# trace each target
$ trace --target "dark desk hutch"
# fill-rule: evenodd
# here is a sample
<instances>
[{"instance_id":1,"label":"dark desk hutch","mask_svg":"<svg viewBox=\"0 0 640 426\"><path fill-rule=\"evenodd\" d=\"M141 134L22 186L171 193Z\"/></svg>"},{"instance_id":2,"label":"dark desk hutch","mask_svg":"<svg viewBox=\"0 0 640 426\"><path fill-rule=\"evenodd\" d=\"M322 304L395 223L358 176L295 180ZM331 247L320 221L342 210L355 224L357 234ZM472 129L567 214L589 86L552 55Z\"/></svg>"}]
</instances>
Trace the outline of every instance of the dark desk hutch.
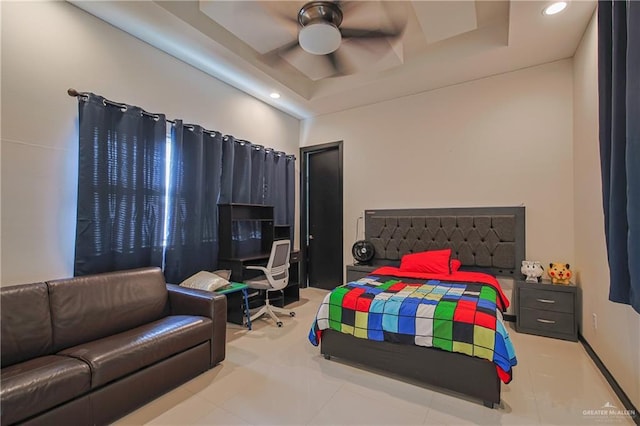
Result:
<instances>
[{"instance_id":1,"label":"dark desk hutch","mask_svg":"<svg viewBox=\"0 0 640 426\"><path fill-rule=\"evenodd\" d=\"M266 265L268 261L272 244L274 240L291 238L291 227L287 225L274 225L274 206L247 204L220 204L219 209L219 255L218 264L220 269L228 269L232 271L231 280L238 282L242 282L254 275L256 271L248 271L243 268L248 265ZM284 306L299 300L299 255L298 251L292 251L290 258L290 271L289 284L283 291L283 297L280 303L274 300L274 305ZM253 246L247 247L241 247L238 241L234 236L234 227L239 222L253 222L260 230L260 241ZM239 293L228 295L228 321L242 324L242 300Z\"/></svg>"}]
</instances>

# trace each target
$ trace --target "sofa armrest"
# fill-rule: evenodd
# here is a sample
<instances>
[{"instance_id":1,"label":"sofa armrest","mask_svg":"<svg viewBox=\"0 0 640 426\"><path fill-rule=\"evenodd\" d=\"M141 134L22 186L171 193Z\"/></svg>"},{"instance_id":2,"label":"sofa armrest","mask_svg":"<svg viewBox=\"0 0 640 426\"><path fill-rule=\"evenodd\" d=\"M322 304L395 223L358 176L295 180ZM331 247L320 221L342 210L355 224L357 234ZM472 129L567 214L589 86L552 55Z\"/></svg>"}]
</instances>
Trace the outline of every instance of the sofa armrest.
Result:
<instances>
[{"instance_id":1,"label":"sofa armrest","mask_svg":"<svg viewBox=\"0 0 640 426\"><path fill-rule=\"evenodd\" d=\"M169 295L170 311L172 315L194 315L203 316L211 319L213 327L213 332L211 340L211 367L225 359L226 341L227 301L226 296L211 292L181 287L173 284L167 284L167 288Z\"/></svg>"}]
</instances>

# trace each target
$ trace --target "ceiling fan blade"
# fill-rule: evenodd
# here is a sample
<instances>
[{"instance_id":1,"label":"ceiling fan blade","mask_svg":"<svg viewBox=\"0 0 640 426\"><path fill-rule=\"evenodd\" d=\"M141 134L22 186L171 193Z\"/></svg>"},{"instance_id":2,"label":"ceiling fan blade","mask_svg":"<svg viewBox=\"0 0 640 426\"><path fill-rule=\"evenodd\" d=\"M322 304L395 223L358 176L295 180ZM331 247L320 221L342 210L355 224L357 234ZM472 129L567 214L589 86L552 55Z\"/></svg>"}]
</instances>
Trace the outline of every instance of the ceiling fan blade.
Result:
<instances>
[{"instance_id":1,"label":"ceiling fan blade","mask_svg":"<svg viewBox=\"0 0 640 426\"><path fill-rule=\"evenodd\" d=\"M392 38L402 35L407 24L408 18L407 6L403 2L381 1L380 6L376 9L371 9L370 13L375 12L378 17L381 13L383 17L378 27L368 28L364 25L355 25L355 27L339 27L343 38L349 38L354 39L359 38L364 39L368 38L370 39L390 37ZM368 4L368 2L354 2L352 3Z\"/></svg>"},{"instance_id":2,"label":"ceiling fan blade","mask_svg":"<svg viewBox=\"0 0 640 426\"><path fill-rule=\"evenodd\" d=\"M379 43L379 41L385 40L380 38L378 39L356 38L349 39L349 41L352 46L356 46L360 49L364 49L372 54L379 55L384 53L388 51L388 47L382 47L383 43Z\"/></svg>"},{"instance_id":3,"label":"ceiling fan blade","mask_svg":"<svg viewBox=\"0 0 640 426\"><path fill-rule=\"evenodd\" d=\"M273 65L283 60L283 56L285 56L300 46L298 40L295 40L282 46L265 53L263 57L267 63L269 63Z\"/></svg>"},{"instance_id":4,"label":"ceiling fan blade","mask_svg":"<svg viewBox=\"0 0 640 426\"><path fill-rule=\"evenodd\" d=\"M363 6L367 6L366 5L367 2L363 1L345 1L337 0L333 2L340 8L343 13L344 14L351 13L359 7Z\"/></svg>"},{"instance_id":5,"label":"ceiling fan blade","mask_svg":"<svg viewBox=\"0 0 640 426\"><path fill-rule=\"evenodd\" d=\"M346 75L351 73L350 69L343 57L338 53L339 50L333 52L326 55L325 56L333 67L335 71L334 76L342 75Z\"/></svg>"},{"instance_id":6,"label":"ceiling fan blade","mask_svg":"<svg viewBox=\"0 0 640 426\"><path fill-rule=\"evenodd\" d=\"M402 34L402 30L374 30L360 29L344 28L340 28L343 39L370 38L375 38L396 37Z\"/></svg>"}]
</instances>

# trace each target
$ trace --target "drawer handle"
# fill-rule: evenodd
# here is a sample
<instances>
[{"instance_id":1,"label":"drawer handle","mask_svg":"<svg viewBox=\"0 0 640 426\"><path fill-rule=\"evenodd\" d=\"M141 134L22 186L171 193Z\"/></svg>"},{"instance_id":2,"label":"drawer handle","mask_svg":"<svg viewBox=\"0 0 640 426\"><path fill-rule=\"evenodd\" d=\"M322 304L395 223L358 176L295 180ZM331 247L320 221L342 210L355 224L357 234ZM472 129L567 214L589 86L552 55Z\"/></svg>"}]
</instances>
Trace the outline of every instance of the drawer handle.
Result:
<instances>
[{"instance_id":1,"label":"drawer handle","mask_svg":"<svg viewBox=\"0 0 640 426\"><path fill-rule=\"evenodd\" d=\"M557 321L542 319L538 318L537 321L541 323L548 324L555 324L556 322Z\"/></svg>"},{"instance_id":2,"label":"drawer handle","mask_svg":"<svg viewBox=\"0 0 640 426\"><path fill-rule=\"evenodd\" d=\"M555 302L555 300L546 299L542 299L538 298L537 301L543 303L554 304Z\"/></svg>"}]
</instances>

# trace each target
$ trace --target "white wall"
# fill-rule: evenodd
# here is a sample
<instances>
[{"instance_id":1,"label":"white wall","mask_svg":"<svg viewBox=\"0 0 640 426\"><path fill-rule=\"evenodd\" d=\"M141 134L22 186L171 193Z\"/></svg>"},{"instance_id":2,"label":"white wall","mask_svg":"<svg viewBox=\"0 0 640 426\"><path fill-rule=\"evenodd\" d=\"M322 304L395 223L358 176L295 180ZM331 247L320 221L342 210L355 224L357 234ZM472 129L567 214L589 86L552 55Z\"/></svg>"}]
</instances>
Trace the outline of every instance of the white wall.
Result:
<instances>
[{"instance_id":1,"label":"white wall","mask_svg":"<svg viewBox=\"0 0 640 426\"><path fill-rule=\"evenodd\" d=\"M629 306L608 301L609 275L605 242L602 200L598 134L597 20L595 14L574 56L574 208L576 273L577 281L582 290L583 299L582 334L606 365L636 407L640 407L640 316ZM597 330L593 323L593 314L597 315Z\"/></svg>"},{"instance_id":2,"label":"white wall","mask_svg":"<svg viewBox=\"0 0 640 426\"><path fill-rule=\"evenodd\" d=\"M176 118L293 154L298 153L299 121L229 86L117 29L65 2L0 2L2 25L2 230L2 273L0 283L4 285L70 276L73 272L77 179L77 101L65 94L68 88L94 92L113 100L140 106L150 112L163 112L170 118Z\"/></svg>"},{"instance_id":3,"label":"white wall","mask_svg":"<svg viewBox=\"0 0 640 426\"><path fill-rule=\"evenodd\" d=\"M365 209L488 206L526 206L527 258L546 262L558 260L572 263L574 259L573 231L572 84L572 64L570 59L547 64L355 109L305 120L301 130L301 146L308 146L344 139L344 241L345 265L353 262L350 248L354 241L356 219Z\"/></svg>"}]
</instances>

